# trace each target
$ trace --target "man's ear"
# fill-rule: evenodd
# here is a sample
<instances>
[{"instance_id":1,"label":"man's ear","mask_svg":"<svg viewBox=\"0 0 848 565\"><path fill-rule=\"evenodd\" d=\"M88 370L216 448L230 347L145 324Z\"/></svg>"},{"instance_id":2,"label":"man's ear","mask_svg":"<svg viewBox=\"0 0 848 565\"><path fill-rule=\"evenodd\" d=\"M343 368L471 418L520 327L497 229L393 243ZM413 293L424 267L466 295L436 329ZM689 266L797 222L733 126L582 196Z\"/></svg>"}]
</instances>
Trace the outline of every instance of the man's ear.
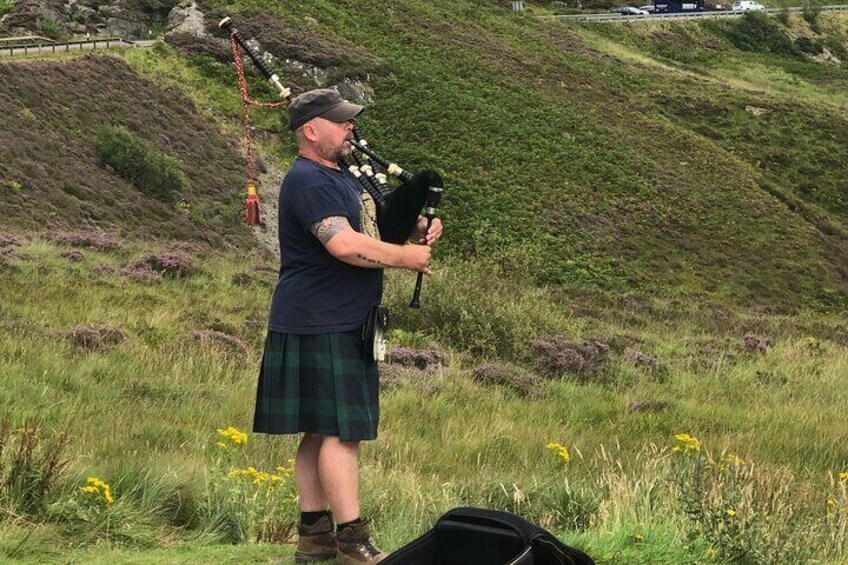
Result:
<instances>
[{"instance_id":1,"label":"man's ear","mask_svg":"<svg viewBox=\"0 0 848 565\"><path fill-rule=\"evenodd\" d=\"M317 141L318 137L318 132L314 122L308 122L302 126L303 130L303 134L304 138L311 142Z\"/></svg>"}]
</instances>

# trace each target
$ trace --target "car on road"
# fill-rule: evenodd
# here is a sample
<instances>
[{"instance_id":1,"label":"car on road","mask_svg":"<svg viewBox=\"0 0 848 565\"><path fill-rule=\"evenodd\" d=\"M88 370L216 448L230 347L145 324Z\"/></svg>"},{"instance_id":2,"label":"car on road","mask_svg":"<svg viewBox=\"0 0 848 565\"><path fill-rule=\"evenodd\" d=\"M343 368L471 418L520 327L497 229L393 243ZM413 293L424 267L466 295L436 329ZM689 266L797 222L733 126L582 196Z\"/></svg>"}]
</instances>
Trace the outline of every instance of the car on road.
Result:
<instances>
[{"instance_id":1,"label":"car on road","mask_svg":"<svg viewBox=\"0 0 848 565\"><path fill-rule=\"evenodd\" d=\"M751 0L738 0L732 5L731 10L734 12L757 11L761 11L765 10L765 6L755 1Z\"/></svg>"},{"instance_id":2,"label":"car on road","mask_svg":"<svg viewBox=\"0 0 848 565\"><path fill-rule=\"evenodd\" d=\"M647 5L639 7L639 9L649 13L654 13L656 10L656 6L653 4L649 5Z\"/></svg>"},{"instance_id":3,"label":"car on road","mask_svg":"<svg viewBox=\"0 0 848 565\"><path fill-rule=\"evenodd\" d=\"M627 6L623 7L617 7L610 9L611 12L620 14L625 15L649 15L649 12L643 9Z\"/></svg>"}]
</instances>

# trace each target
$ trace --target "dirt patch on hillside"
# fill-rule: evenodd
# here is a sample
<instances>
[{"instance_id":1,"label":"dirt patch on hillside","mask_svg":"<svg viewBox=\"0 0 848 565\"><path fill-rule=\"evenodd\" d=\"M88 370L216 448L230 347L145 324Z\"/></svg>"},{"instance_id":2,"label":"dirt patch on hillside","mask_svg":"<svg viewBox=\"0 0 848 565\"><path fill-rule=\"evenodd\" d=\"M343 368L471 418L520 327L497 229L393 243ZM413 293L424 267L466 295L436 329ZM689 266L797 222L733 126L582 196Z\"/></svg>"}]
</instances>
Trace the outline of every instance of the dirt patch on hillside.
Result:
<instances>
[{"instance_id":1,"label":"dirt patch on hillside","mask_svg":"<svg viewBox=\"0 0 848 565\"><path fill-rule=\"evenodd\" d=\"M263 247L272 253L274 257L279 257L279 223L278 202L281 183L286 172L270 166L266 160L265 170L258 175L258 190L260 201L260 225L254 226L250 228L254 236L259 240Z\"/></svg>"}]
</instances>

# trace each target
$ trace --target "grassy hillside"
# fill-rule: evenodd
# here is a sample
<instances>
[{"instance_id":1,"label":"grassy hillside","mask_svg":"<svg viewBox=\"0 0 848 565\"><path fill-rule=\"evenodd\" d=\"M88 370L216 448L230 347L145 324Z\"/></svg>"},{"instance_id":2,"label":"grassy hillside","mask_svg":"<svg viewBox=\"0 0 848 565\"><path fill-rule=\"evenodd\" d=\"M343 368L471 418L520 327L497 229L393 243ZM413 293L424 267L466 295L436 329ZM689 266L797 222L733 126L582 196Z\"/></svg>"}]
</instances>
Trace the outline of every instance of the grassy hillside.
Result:
<instances>
[{"instance_id":1,"label":"grassy hillside","mask_svg":"<svg viewBox=\"0 0 848 565\"><path fill-rule=\"evenodd\" d=\"M451 251L465 256L505 249L526 256L536 281L614 289L674 289L680 293L776 306L845 299L845 171L844 64L819 63L796 53L751 53L735 47L728 38L741 23L579 27L512 16L498 7L459 2L404 2L387 11L382 4L311 3L264 5L264 13L275 13L289 27L344 39L389 62L392 72L375 75L376 102L363 121L381 149L413 167L435 164L448 174L450 185L443 211L452 228L446 239ZM755 57L759 66L752 71L769 89L730 79L737 67L748 68ZM679 51L711 61L693 72L691 62L676 62L671 44ZM827 40L845 46L844 23L835 24ZM750 106L775 110L762 117L745 110ZM794 88L780 89L782 76L789 71ZM688 39L687 25L702 42Z\"/></svg>"},{"instance_id":2,"label":"grassy hillside","mask_svg":"<svg viewBox=\"0 0 848 565\"><path fill-rule=\"evenodd\" d=\"M393 333L393 344L431 351L426 369L401 364L410 354L398 352L396 362L383 367L383 419L380 439L364 447L364 511L377 520L379 542L392 549L413 538L449 507L469 504L515 510L587 550L602 563L722 563L746 546L778 561L752 557L751 564L813 558L837 564L844 555L846 449L840 424L848 401L842 385L848 370L848 329L842 316L807 315L790 317L696 308L667 301L638 302L567 313L556 295L515 286L490 284L489 302L502 304L494 319L473 290L493 274L473 265L458 265L431 279L423 300L432 318L468 309L460 333L446 325L427 336L412 327ZM266 528L292 522L296 512L286 468L294 450L293 438L250 437L240 446L217 430L248 430L273 262L252 254L211 255L201 248L143 247L124 241L111 250L54 244L46 239L6 240L0 292L18 299L1 303L0 353L5 385L0 410L10 415L11 428L0 428L5 449L0 456L0 501L4 510L0 558L23 562L201 562L214 556L254 562L289 557L291 546L249 544L250 540L279 541ZM464 354L500 320L508 320L487 343L511 343L529 362L493 369L484 360ZM71 459L72 466L53 474L47 488L39 487L53 443L64 429L69 435L56 460ZM412 276L391 276L387 301L400 314L409 296ZM284 479L276 490L229 472L251 466ZM535 325L560 341L560 354L532 344L524 332ZM703 443L699 452L674 453L675 434L690 433ZM82 490L90 476L109 484L113 502ZM24 424L38 428L33 456L24 460L17 449L30 436ZM571 458L566 462L548 444L564 444ZM687 517L687 505L697 502L705 515ZM718 463L729 452L746 463ZM25 474L15 474L13 461L24 462ZM695 479L704 481L704 491L687 487ZM728 507L740 513L737 523L727 517ZM241 548L225 549L216 544L242 542ZM568 351L585 356L578 364ZM440 362L432 347L447 354ZM798 540L785 547L776 540Z\"/></svg>"},{"instance_id":3,"label":"grassy hillside","mask_svg":"<svg viewBox=\"0 0 848 565\"><path fill-rule=\"evenodd\" d=\"M244 186L244 165L237 141L224 137L213 120L200 116L192 103L175 88L163 89L138 76L127 64L115 57L94 56L63 62L0 62L4 79L0 88L0 110L5 118L0 138L0 210L3 227L17 231L38 231L48 227L70 229L92 227L140 238L202 239L219 244L225 241L250 243L250 236L239 217ZM163 202L148 196L103 163L94 150L98 128L105 125L123 125L140 138L178 160L187 180L175 203Z\"/></svg>"},{"instance_id":4,"label":"grassy hillside","mask_svg":"<svg viewBox=\"0 0 848 565\"><path fill-rule=\"evenodd\" d=\"M447 230L418 312L406 308L414 277L404 272L390 275L386 295L394 316L393 346L404 347L383 370L383 418L380 438L363 449L363 507L377 525L378 542L391 550L412 539L452 506L477 505L521 512L607 564L844 563L848 554L848 456L843 429L848 371L846 191L848 19L824 16L815 31L799 18L693 23L578 25L519 16L494 3L403 0L393 3L305 0L295 3L205 3L209 27L226 12L277 55L327 67L330 79L367 78L376 98L361 122L374 146L411 169L436 165L448 180L443 212ZM225 44L181 38L149 50L130 50L105 56L0 62L0 353L0 561L103 563L285 562L293 552L287 541L296 515L289 464L295 440L248 436L258 362L277 263L254 244L239 218L244 177L239 141L240 105ZM129 128L152 163L178 163L185 180L177 200L159 200L98 158L95 146L103 125ZM270 170L284 166L294 153L281 112L255 111L257 141ZM269 100L273 94L253 76L252 89ZM283 80L308 88L300 74Z\"/></svg>"},{"instance_id":5,"label":"grassy hillside","mask_svg":"<svg viewBox=\"0 0 848 565\"><path fill-rule=\"evenodd\" d=\"M330 78L369 77L377 98L362 121L372 140L386 154L413 169L433 165L447 175L449 188L441 211L449 225L443 252L456 257L519 261L532 282L579 290L675 294L701 300L785 309L808 305L845 305L848 256L845 185L848 126L845 121L846 23L840 16L822 16L818 34L797 17L787 28L774 19L752 18L724 22L580 25L517 16L498 6L458 2L402 2L387 11L382 3L313 2L293 4L206 3L210 33L220 15L234 12L246 35L258 37L272 53L328 68ZM12 122L6 132L3 179L5 223L30 227L43 222L88 223L157 234L233 230L243 180L231 140L197 137L191 142L167 139L209 129L194 122L214 117L236 125L240 112L226 44L175 37L182 54L166 49L125 54L135 71L155 81L160 90L145 82L150 104L136 105L120 97L129 69L94 59L76 63L62 73L81 73L70 102L52 108L43 64L10 65L15 80L3 85ZM104 117L138 128L143 138L180 158L189 181L186 202L196 213L185 222L171 209L140 198L91 158L91 136ZM283 164L293 152L278 112L255 112L260 143ZM207 118L185 116L185 123L166 123L170 113L161 110L180 87ZM76 157L66 162L45 152L59 146L71 147ZM99 67L97 84L86 82L85 67ZM290 84L309 87L303 76L283 75ZM28 148L26 144L60 136L62 141ZM106 194L106 181L115 181L119 198ZM111 210L134 206L136 214L117 214ZM98 106L108 110L99 117L86 117ZM33 211L32 200L45 203L43 211ZM271 93L253 81L259 96ZM829 58L814 54L826 48Z\"/></svg>"}]
</instances>

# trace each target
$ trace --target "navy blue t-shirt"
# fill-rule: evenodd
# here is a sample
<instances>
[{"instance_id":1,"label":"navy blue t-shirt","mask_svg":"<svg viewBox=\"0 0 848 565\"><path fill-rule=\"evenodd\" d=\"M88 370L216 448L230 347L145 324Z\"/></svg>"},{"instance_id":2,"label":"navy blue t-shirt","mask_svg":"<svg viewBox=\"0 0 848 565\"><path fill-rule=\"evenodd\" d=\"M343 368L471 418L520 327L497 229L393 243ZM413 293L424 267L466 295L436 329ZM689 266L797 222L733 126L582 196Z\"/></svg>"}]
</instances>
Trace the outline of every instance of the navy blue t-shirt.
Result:
<instances>
[{"instance_id":1,"label":"navy blue t-shirt","mask_svg":"<svg viewBox=\"0 0 848 565\"><path fill-rule=\"evenodd\" d=\"M269 327L272 331L301 334L316 334L349 331L363 323L371 306L380 302L383 284L383 270L357 267L334 258L309 230L313 224L329 216L345 216L354 230L375 235L373 202L367 194L361 195L362 188L359 182L349 171L330 168L306 158L298 157L284 178L279 196L279 235L281 266L280 275L271 305Z\"/></svg>"}]
</instances>

